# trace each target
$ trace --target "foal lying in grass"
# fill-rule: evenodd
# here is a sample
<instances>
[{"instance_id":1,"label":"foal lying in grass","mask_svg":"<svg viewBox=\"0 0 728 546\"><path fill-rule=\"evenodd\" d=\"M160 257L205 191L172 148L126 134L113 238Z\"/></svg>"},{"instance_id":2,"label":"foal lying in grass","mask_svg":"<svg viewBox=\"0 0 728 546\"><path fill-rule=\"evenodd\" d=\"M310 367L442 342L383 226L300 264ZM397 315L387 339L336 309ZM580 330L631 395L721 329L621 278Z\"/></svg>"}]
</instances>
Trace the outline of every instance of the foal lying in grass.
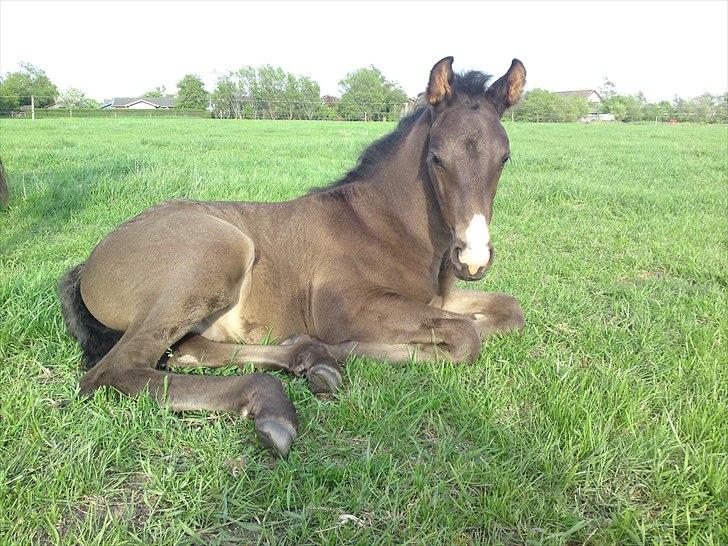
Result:
<instances>
[{"instance_id":1,"label":"foal lying in grass","mask_svg":"<svg viewBox=\"0 0 728 546\"><path fill-rule=\"evenodd\" d=\"M89 369L81 380L81 393L88 394L105 384L131 396L146 390L174 411L209 410L237 412L252 417L261 442L285 457L297 431L297 414L277 377L261 373L226 377L176 374L157 369L161 358L173 347L172 366L225 366L251 362L263 369L279 369L306 376L313 393L334 393L341 383L340 362L352 353L392 361L445 358L466 363L478 358L482 337L523 327L523 313L511 295L454 289L455 279L480 280L494 259L489 229L497 183L509 156L508 140L499 118L521 97L526 69L515 59L506 74L486 88L488 77L478 71L454 75L451 56L440 60L431 71L424 104L390 133L364 151L357 166L340 181L285 203L171 201L155 206L120 226L97 245L87 260L64 274L59 287L64 319L81 346ZM279 346L255 345L270 334L285 341Z\"/></svg>"}]
</instances>

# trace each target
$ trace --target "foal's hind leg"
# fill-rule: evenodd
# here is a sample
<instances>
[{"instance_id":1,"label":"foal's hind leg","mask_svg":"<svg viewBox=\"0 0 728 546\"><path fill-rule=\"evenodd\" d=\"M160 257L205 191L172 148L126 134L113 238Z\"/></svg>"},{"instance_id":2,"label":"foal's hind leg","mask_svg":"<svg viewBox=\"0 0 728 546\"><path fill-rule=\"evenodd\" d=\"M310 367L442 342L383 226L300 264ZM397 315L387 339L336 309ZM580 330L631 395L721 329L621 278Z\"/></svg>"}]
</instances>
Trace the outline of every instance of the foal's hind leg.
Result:
<instances>
[{"instance_id":1,"label":"foal's hind leg","mask_svg":"<svg viewBox=\"0 0 728 546\"><path fill-rule=\"evenodd\" d=\"M222 377L172 374L153 369L153 365L164 352L169 343L138 329L136 333L127 332L109 354L81 379L81 392L87 394L102 385L108 385L129 396L137 395L148 388L150 394L173 411L207 410L231 412L253 417L259 438L263 444L285 457L296 435L297 419L295 409L288 398L280 381L276 378L267 374L257 373L244 376Z\"/></svg>"},{"instance_id":2,"label":"foal's hind leg","mask_svg":"<svg viewBox=\"0 0 728 546\"><path fill-rule=\"evenodd\" d=\"M212 341L198 335L191 335L183 340L173 348L174 355L167 363L173 367L194 367L201 366L210 367L237 366L252 362L258 369L284 370L297 376L306 376L312 392L319 394L336 392L341 383L341 367L328 351L326 345L307 336L299 336L279 346L245 345Z\"/></svg>"},{"instance_id":3,"label":"foal's hind leg","mask_svg":"<svg viewBox=\"0 0 728 546\"><path fill-rule=\"evenodd\" d=\"M232 261L218 263L217 271L212 275L205 270L206 260L200 260L177 272L173 272L163 279L154 301L147 302L140 298L136 302L137 314L119 341L99 363L85 374L80 383L81 393L86 394L105 384L127 395L133 396L148 389L150 394L174 411L202 410L227 411L253 417L260 441L285 457L296 435L297 421L296 412L280 381L271 375L258 373L245 376L221 377L174 374L153 369L168 347L173 345L203 319L215 312L228 306L239 296L239 284L246 270L246 264Z\"/></svg>"},{"instance_id":4,"label":"foal's hind leg","mask_svg":"<svg viewBox=\"0 0 728 546\"><path fill-rule=\"evenodd\" d=\"M464 315L473 318L477 332L483 338L499 333L505 333L516 330L522 331L525 323L523 312L517 300L508 294L495 292L485 292L453 288L442 306L444 310Z\"/></svg>"},{"instance_id":5,"label":"foal's hind leg","mask_svg":"<svg viewBox=\"0 0 728 546\"><path fill-rule=\"evenodd\" d=\"M261 442L285 457L295 437L298 422L295 409L287 396L280 380L268 374L256 373L245 376L222 377L173 374L154 369L154 365L175 339L165 333L165 324L159 322L159 312L154 312L136 328L128 330L114 348L92 369L82 379L80 385L82 394L88 394L100 386L108 385L129 396L134 396L148 389L150 394L173 411L207 410L232 412L252 417Z\"/></svg>"}]
</instances>

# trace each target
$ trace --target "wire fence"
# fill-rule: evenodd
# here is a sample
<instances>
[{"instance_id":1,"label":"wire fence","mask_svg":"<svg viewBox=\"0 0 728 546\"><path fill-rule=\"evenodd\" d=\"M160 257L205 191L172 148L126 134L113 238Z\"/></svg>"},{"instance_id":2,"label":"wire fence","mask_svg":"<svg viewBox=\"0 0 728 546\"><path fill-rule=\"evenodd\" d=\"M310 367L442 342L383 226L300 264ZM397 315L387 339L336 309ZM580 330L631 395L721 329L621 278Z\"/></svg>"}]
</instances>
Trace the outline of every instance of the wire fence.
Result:
<instances>
[{"instance_id":1,"label":"wire fence","mask_svg":"<svg viewBox=\"0 0 728 546\"><path fill-rule=\"evenodd\" d=\"M178 117L228 119L305 120L378 121L395 121L412 112L423 103L420 99L411 99L403 102L349 101L328 97L308 101L276 99L257 99L246 97L226 97L221 99L208 97L206 108L185 108L156 106L153 98L139 97L135 107L88 107L53 103L55 97L42 96L20 97L21 101L29 104L3 108L4 96L0 95L0 117L32 119L59 118L158 118ZM505 114L505 118L513 122L606 122L615 121L638 122L669 122L728 123L728 103L717 96L713 104L697 104L693 102L627 105L618 112L606 111L601 104L589 104L577 110L554 106L529 103L527 98Z\"/></svg>"}]
</instances>

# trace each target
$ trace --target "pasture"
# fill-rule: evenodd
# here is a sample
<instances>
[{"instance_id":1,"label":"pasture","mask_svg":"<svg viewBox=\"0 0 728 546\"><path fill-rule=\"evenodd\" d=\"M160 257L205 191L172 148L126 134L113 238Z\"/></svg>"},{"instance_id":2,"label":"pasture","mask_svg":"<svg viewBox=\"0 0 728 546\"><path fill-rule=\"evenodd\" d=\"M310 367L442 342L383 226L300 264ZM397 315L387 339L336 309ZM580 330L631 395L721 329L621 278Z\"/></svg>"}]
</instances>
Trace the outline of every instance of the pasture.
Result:
<instances>
[{"instance_id":1,"label":"pasture","mask_svg":"<svg viewBox=\"0 0 728 546\"><path fill-rule=\"evenodd\" d=\"M161 199L286 200L342 175L366 144L394 127L389 123L223 121L199 119L49 119L45 120L0 120L0 153L10 179L11 207L0 212L0 543L120 544L125 543L356 543L360 544L595 543L725 544L728 540L728 314L726 310L728 206L725 126L507 124L513 159L501 179L491 231L498 256L489 274L469 288L510 292L520 300L527 322L524 334L488 340L476 365L426 364L394 365L360 358L349 361L337 400L316 399L301 380L280 375L298 409L302 429L287 461L273 460L257 443L252 423L225 414L171 414L146 398L121 398L105 390L86 402L75 397L81 354L62 323L54 287L62 272L85 258L96 242L119 223Z\"/></svg>"}]
</instances>

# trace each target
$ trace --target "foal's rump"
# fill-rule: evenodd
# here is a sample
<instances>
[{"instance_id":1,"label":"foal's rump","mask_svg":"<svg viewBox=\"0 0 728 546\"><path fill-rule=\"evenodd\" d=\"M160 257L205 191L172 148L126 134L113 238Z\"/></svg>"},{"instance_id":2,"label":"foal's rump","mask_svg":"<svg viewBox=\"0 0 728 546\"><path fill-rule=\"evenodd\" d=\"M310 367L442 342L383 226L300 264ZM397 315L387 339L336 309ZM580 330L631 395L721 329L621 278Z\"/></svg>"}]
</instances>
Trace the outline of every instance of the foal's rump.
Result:
<instances>
[{"instance_id":1,"label":"foal's rump","mask_svg":"<svg viewBox=\"0 0 728 546\"><path fill-rule=\"evenodd\" d=\"M188 317L198 314L201 309L213 314L239 302L244 279L254 260L254 248L250 239L237 226L209 212L216 212L213 205L200 202L179 201L163 203L144 212L115 229L95 247L86 261L69 270L59 281L58 292L63 316L70 332L79 341L87 367L95 366L119 341L124 333L154 339L167 332L175 332L174 337L180 338L195 326Z\"/></svg>"},{"instance_id":2,"label":"foal's rump","mask_svg":"<svg viewBox=\"0 0 728 546\"><path fill-rule=\"evenodd\" d=\"M61 278L58 285L58 295L60 300L62 316L71 335L78 341L83 353L83 361L86 368L91 368L110 351L119 340L123 333L109 328L102 324L90 313L82 299L80 289L80 283L85 264L84 261L66 272Z\"/></svg>"}]
</instances>

